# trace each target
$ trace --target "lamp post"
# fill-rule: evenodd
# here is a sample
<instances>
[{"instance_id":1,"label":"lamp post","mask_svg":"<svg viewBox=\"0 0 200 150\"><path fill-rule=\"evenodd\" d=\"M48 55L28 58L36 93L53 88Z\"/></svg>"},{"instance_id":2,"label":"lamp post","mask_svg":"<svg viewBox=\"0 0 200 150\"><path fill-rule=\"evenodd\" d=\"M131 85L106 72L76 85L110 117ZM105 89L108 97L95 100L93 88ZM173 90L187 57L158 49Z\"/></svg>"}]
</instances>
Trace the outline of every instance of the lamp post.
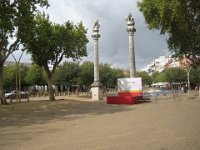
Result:
<instances>
[{"instance_id":1,"label":"lamp post","mask_svg":"<svg viewBox=\"0 0 200 150\"><path fill-rule=\"evenodd\" d=\"M15 61L16 65L16 100L20 102L21 102L21 78L20 65L19 67L20 61L21 59L24 52L25 51L23 51L20 56L20 57L18 61L17 60L13 54L11 54Z\"/></svg>"},{"instance_id":2,"label":"lamp post","mask_svg":"<svg viewBox=\"0 0 200 150\"><path fill-rule=\"evenodd\" d=\"M187 79L188 91L188 95L190 92L190 73L192 66L192 65L191 61L187 58L185 57L187 56L183 56L182 60L183 62L183 66L187 74Z\"/></svg>"},{"instance_id":3,"label":"lamp post","mask_svg":"<svg viewBox=\"0 0 200 150\"><path fill-rule=\"evenodd\" d=\"M190 66L186 67L185 69L187 73L187 77L188 91L188 95L190 92L190 72L192 67Z\"/></svg>"}]
</instances>

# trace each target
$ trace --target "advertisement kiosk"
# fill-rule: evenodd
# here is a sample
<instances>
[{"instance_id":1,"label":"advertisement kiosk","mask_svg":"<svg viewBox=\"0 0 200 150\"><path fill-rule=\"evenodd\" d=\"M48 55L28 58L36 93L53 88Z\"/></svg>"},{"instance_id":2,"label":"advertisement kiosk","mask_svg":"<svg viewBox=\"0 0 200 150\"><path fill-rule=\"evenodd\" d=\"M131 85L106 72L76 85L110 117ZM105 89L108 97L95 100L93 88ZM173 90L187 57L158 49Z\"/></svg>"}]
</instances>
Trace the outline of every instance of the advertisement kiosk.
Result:
<instances>
[{"instance_id":1,"label":"advertisement kiosk","mask_svg":"<svg viewBox=\"0 0 200 150\"><path fill-rule=\"evenodd\" d=\"M107 103L110 104L134 104L138 103L141 98L142 100L142 82L141 78L137 77L139 78L119 78L118 81L118 95L116 96L108 96L107 99Z\"/></svg>"}]
</instances>

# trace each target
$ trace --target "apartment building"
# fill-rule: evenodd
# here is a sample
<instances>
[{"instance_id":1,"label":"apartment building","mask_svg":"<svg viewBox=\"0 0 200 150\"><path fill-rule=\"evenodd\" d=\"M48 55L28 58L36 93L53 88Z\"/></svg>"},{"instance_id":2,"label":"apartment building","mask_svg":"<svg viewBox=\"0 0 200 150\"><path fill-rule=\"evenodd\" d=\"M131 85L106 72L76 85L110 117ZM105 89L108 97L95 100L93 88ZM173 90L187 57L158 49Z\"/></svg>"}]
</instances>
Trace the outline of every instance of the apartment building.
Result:
<instances>
[{"instance_id":1,"label":"apartment building","mask_svg":"<svg viewBox=\"0 0 200 150\"><path fill-rule=\"evenodd\" d=\"M159 58L154 59L152 62L145 67L141 69L141 71L145 71L149 74L151 75L152 73L157 72L161 72L166 69L179 67L184 68L189 63L188 59L184 57L180 59L181 58L174 58L170 55L168 56L159 56Z\"/></svg>"}]
</instances>

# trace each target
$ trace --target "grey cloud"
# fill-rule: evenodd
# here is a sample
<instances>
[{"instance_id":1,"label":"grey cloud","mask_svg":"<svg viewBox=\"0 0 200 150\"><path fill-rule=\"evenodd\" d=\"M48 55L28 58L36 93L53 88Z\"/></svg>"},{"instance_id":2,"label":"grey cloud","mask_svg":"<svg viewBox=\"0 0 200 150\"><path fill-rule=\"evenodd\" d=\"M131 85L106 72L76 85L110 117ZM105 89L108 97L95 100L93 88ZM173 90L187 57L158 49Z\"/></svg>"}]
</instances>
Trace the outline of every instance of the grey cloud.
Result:
<instances>
[{"instance_id":1,"label":"grey cloud","mask_svg":"<svg viewBox=\"0 0 200 150\"><path fill-rule=\"evenodd\" d=\"M93 24L98 18L101 23L100 33L101 37L99 41L100 50L99 48L100 63L108 63L113 66L127 69L129 66L129 61L128 34L126 31L126 26L125 17L130 11L135 19L136 34L135 32L135 43L136 63L137 69L150 63L148 62L161 55L166 55L167 51L166 37L162 37L159 35L159 31L149 31L145 22L143 16L139 11L136 4L137 0L102 0L98 1L90 0L74 0L76 1L68 0L61 0L53 1L55 0L50 0L50 8L46 12L50 14L50 19L55 22L63 23L69 19L75 23L82 21L84 25L88 28L88 34L89 42L87 46L89 55L88 60L93 60L93 41L91 37Z\"/></svg>"}]
</instances>

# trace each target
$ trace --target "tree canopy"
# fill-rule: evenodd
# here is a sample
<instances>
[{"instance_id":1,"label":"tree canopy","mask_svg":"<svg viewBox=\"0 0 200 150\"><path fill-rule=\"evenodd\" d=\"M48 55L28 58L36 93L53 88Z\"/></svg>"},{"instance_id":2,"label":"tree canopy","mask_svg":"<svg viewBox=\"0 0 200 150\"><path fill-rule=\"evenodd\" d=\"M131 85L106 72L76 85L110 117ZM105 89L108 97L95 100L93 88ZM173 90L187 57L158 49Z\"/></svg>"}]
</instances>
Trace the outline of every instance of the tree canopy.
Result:
<instances>
[{"instance_id":1,"label":"tree canopy","mask_svg":"<svg viewBox=\"0 0 200 150\"><path fill-rule=\"evenodd\" d=\"M100 67L100 82L105 86L109 88L115 88L117 84L117 79L119 78L123 78L124 76L124 74L122 70L110 67L112 66L108 64L101 64Z\"/></svg>"},{"instance_id":2,"label":"tree canopy","mask_svg":"<svg viewBox=\"0 0 200 150\"><path fill-rule=\"evenodd\" d=\"M160 34L167 34L168 36L168 44L170 51L174 53L176 57L178 57L184 55L188 58L195 64L199 65L200 66L200 35L200 1L198 0L142 0L138 2L138 6L140 10L143 14L146 22L148 25L150 29L156 29L160 30Z\"/></svg>"},{"instance_id":3,"label":"tree canopy","mask_svg":"<svg viewBox=\"0 0 200 150\"><path fill-rule=\"evenodd\" d=\"M187 80L187 75L186 71L180 68L171 68L165 71L164 72L166 80L166 81L171 83L176 82L181 82L179 83L184 82L188 81Z\"/></svg>"},{"instance_id":4,"label":"tree canopy","mask_svg":"<svg viewBox=\"0 0 200 150\"><path fill-rule=\"evenodd\" d=\"M43 7L44 6L48 6L48 1L46 0L33 0L35 1L27 0L15 0L11 1L7 0L1 0L0 5L0 99L2 104L6 104L6 101L4 97L3 80L3 71L4 63L10 54L14 51L18 50L20 45L20 44L24 44L24 40L29 37L28 36L34 23L33 24L33 19L37 10L37 9L36 5Z\"/></svg>"},{"instance_id":5,"label":"tree canopy","mask_svg":"<svg viewBox=\"0 0 200 150\"><path fill-rule=\"evenodd\" d=\"M55 73L54 78L54 84L57 85L67 85L71 86L72 85L76 85L78 84L78 80L80 72L80 70L79 63L75 62L64 62L63 64L59 66Z\"/></svg>"},{"instance_id":6,"label":"tree canopy","mask_svg":"<svg viewBox=\"0 0 200 150\"><path fill-rule=\"evenodd\" d=\"M190 82L193 86L197 86L198 84L196 83L200 83L200 69L198 68L192 68L190 74Z\"/></svg>"},{"instance_id":7,"label":"tree canopy","mask_svg":"<svg viewBox=\"0 0 200 150\"><path fill-rule=\"evenodd\" d=\"M52 82L53 76L57 67L63 59L64 58L69 58L78 59L83 56L87 56L86 45L88 42L87 36L86 35L87 31L84 27L82 23L77 24L79 25L74 25L72 22L68 21L62 25L60 24L53 23L49 21L49 17L44 14L38 14L36 18L35 19L35 25L32 29L32 32L29 37L26 41L27 51L31 54L33 62L38 65L44 68L45 72L46 72L49 90L49 99L51 100L55 100L55 98L53 92ZM50 70L49 65L53 66Z\"/></svg>"},{"instance_id":8,"label":"tree canopy","mask_svg":"<svg viewBox=\"0 0 200 150\"><path fill-rule=\"evenodd\" d=\"M80 72L78 81L80 85L84 85L89 87L93 82L94 80L94 64L92 62L86 61L84 62L80 65Z\"/></svg>"},{"instance_id":9,"label":"tree canopy","mask_svg":"<svg viewBox=\"0 0 200 150\"><path fill-rule=\"evenodd\" d=\"M138 77L141 77L142 79L142 83L145 85L151 85L152 83L152 78L151 78L149 74L148 76L148 73L144 71L140 72L136 72L136 76Z\"/></svg>"},{"instance_id":10,"label":"tree canopy","mask_svg":"<svg viewBox=\"0 0 200 150\"><path fill-rule=\"evenodd\" d=\"M38 67L40 66L34 64L34 65L29 68L28 69L26 73L26 75L24 79L27 85L46 85L46 77L44 73L44 71L42 67Z\"/></svg>"},{"instance_id":11,"label":"tree canopy","mask_svg":"<svg viewBox=\"0 0 200 150\"><path fill-rule=\"evenodd\" d=\"M16 71L16 66L12 65L14 66L6 66L4 69L4 81L3 79L4 83L4 88L10 89L9 88L14 85L15 85L16 79L15 73Z\"/></svg>"},{"instance_id":12,"label":"tree canopy","mask_svg":"<svg viewBox=\"0 0 200 150\"><path fill-rule=\"evenodd\" d=\"M0 7L0 52L1 50L0 57L0 61L5 61L10 54L14 51L19 49L19 44L23 44L24 40L25 39L26 39L28 35L29 34L26 33L31 32L31 27L33 24L33 19L37 10L36 4L37 5L38 4L41 6L48 6L48 1L46 0L37 0L33 1L27 0L14 0L16 1L1 0Z\"/></svg>"}]
</instances>

